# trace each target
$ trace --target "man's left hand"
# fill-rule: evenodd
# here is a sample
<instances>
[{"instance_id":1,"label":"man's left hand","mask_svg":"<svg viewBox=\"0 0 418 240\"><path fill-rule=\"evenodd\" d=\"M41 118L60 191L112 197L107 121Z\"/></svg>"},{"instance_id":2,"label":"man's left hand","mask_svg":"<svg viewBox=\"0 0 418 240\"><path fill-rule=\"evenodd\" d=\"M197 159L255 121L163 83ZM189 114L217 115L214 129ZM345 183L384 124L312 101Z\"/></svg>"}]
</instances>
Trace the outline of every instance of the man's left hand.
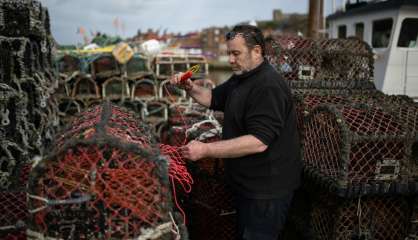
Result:
<instances>
[{"instance_id":1,"label":"man's left hand","mask_svg":"<svg viewBox=\"0 0 418 240\"><path fill-rule=\"evenodd\" d=\"M180 148L182 156L187 159L194 161L207 157L208 151L208 147L206 143L204 143L197 141L193 140L186 145Z\"/></svg>"}]
</instances>

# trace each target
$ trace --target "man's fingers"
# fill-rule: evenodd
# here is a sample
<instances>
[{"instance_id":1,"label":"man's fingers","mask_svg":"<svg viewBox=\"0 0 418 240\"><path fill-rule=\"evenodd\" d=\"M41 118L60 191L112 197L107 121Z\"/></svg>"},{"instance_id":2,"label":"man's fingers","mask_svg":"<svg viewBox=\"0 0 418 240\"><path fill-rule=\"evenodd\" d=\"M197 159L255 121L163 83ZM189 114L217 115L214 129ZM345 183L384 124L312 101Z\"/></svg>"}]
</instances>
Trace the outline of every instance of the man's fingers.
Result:
<instances>
[{"instance_id":1,"label":"man's fingers","mask_svg":"<svg viewBox=\"0 0 418 240\"><path fill-rule=\"evenodd\" d=\"M191 155L190 154L189 150L187 146L184 146L179 148L181 156L185 158L187 158Z\"/></svg>"},{"instance_id":2,"label":"man's fingers","mask_svg":"<svg viewBox=\"0 0 418 240\"><path fill-rule=\"evenodd\" d=\"M180 73L173 75L170 79L170 83L176 85L180 84L180 79L183 73L181 71Z\"/></svg>"}]
</instances>

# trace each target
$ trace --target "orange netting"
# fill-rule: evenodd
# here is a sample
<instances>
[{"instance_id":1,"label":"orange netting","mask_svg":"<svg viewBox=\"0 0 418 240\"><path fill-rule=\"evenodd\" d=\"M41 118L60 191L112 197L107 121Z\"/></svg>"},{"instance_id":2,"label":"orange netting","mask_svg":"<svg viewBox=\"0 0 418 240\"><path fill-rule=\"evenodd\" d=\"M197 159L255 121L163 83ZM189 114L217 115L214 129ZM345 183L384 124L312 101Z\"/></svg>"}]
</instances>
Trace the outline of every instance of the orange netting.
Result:
<instances>
[{"instance_id":1,"label":"orange netting","mask_svg":"<svg viewBox=\"0 0 418 240\"><path fill-rule=\"evenodd\" d=\"M138 121L135 115L111 104L107 103L95 107L81 114L65 132L59 136L56 146L48 157L42 160L33 170L30 177L29 194L29 206L30 218L28 234L33 237L43 237L85 239L129 239L141 237L145 239L174 239L181 234L185 234L184 229L179 230L176 224L177 219L172 204L167 159L160 155L158 147L148 129Z\"/></svg>"}]
</instances>

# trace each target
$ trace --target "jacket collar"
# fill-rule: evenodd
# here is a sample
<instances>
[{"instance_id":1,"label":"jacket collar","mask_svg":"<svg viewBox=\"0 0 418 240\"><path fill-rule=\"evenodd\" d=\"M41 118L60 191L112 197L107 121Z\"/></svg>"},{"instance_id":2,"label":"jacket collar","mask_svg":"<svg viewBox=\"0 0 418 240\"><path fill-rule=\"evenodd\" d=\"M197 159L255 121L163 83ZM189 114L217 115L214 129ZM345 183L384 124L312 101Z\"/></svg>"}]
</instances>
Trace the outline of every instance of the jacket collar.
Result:
<instances>
[{"instance_id":1,"label":"jacket collar","mask_svg":"<svg viewBox=\"0 0 418 240\"><path fill-rule=\"evenodd\" d=\"M250 78L259 72L260 72L260 70L267 66L269 63L264 59L262 63L255 68L251 70L240 75L233 75L233 78L238 79L241 81L246 79Z\"/></svg>"}]
</instances>

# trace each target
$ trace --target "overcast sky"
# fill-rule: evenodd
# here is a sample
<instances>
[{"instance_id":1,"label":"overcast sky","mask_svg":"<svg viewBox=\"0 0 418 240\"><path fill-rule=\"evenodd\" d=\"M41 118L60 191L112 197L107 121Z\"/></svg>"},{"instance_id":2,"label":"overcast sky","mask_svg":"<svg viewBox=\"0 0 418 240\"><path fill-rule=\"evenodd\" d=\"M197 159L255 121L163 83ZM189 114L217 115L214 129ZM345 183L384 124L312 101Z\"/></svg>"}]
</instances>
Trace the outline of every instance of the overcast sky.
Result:
<instances>
[{"instance_id":1,"label":"overcast sky","mask_svg":"<svg viewBox=\"0 0 418 240\"><path fill-rule=\"evenodd\" d=\"M59 44L71 44L82 42L82 38L77 32L78 27L83 27L87 33L98 31L114 35L116 33L124 37L130 37L136 34L138 29L144 32L149 28L158 29L162 31L187 33L186 32L199 30L212 26L231 26L240 22L252 20L272 20L272 10L279 8L286 13L306 13L308 9L308 0L39 0L43 5L47 7L50 13L52 32ZM326 12L329 12L331 0L326 0ZM115 25L120 26L116 29Z\"/></svg>"}]
</instances>

